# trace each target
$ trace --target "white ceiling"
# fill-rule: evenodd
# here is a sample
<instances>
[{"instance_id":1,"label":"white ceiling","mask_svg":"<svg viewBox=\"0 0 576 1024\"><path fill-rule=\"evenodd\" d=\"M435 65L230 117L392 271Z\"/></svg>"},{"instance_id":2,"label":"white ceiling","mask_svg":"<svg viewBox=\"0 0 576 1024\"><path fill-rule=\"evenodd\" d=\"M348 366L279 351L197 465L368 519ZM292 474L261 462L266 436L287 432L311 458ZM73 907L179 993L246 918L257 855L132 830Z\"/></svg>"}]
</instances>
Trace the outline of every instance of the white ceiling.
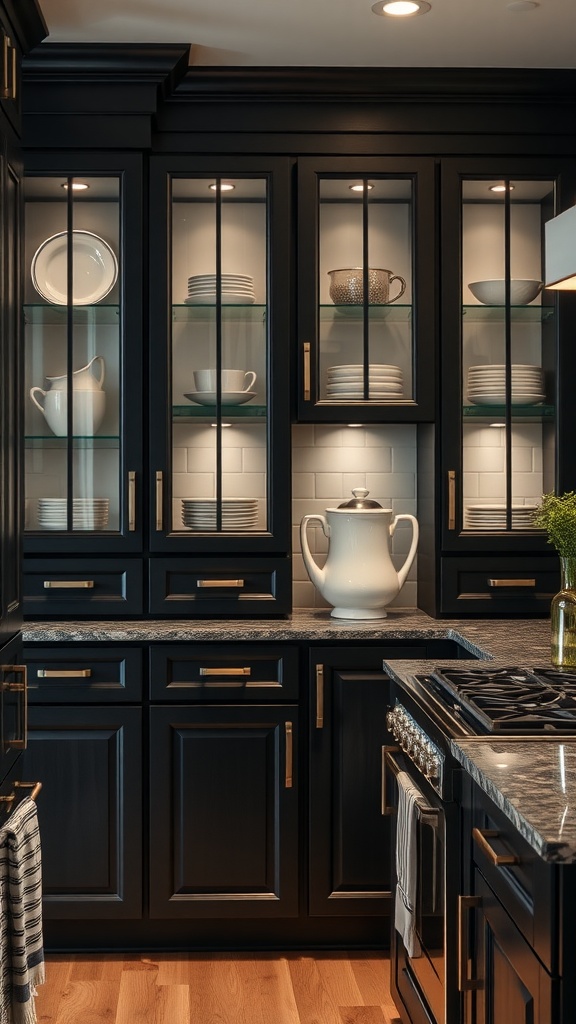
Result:
<instances>
[{"instance_id":1,"label":"white ceiling","mask_svg":"<svg viewBox=\"0 0 576 1024\"><path fill-rule=\"evenodd\" d=\"M430 13L406 19L385 18L372 14L372 0L38 0L50 32L48 42L191 43L190 63L196 65L244 66L493 67L540 68L576 68L576 0L541 0L530 10L511 10L509 0L432 0Z\"/></svg>"}]
</instances>

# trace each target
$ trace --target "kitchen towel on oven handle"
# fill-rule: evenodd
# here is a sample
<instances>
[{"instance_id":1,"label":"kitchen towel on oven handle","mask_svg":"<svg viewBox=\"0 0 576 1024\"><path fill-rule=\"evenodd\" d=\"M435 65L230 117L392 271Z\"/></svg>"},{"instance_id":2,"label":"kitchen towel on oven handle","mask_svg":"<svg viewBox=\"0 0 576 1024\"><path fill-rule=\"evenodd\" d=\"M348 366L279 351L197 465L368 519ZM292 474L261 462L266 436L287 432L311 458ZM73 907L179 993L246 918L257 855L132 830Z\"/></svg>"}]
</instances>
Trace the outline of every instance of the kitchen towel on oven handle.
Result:
<instances>
[{"instance_id":1,"label":"kitchen towel on oven handle","mask_svg":"<svg viewBox=\"0 0 576 1024\"><path fill-rule=\"evenodd\" d=\"M36 1024L35 1004L36 986L45 980L42 921L42 892L40 839L38 819L35 801L29 795L20 802L0 829L0 1024Z\"/></svg>"},{"instance_id":2,"label":"kitchen towel on oven handle","mask_svg":"<svg viewBox=\"0 0 576 1024\"><path fill-rule=\"evenodd\" d=\"M418 880L417 857L417 817L419 813L430 809L420 791L413 783L407 772L399 771L396 777L398 788L397 828L396 837L396 866L395 927L402 937L404 945L410 958L421 956L421 948L416 929L416 909Z\"/></svg>"}]
</instances>

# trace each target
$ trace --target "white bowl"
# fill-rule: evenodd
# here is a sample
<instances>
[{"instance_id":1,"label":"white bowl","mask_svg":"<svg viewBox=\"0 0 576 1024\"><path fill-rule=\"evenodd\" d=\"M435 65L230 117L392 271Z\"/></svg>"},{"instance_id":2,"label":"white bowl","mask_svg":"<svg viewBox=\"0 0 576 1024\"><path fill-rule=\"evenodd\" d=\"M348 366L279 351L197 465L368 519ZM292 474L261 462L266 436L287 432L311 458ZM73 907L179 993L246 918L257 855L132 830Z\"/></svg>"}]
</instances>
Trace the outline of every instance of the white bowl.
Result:
<instances>
[{"instance_id":1,"label":"white bowl","mask_svg":"<svg viewBox=\"0 0 576 1024\"><path fill-rule=\"evenodd\" d=\"M505 305L505 279L470 282L468 287L476 299L483 304L496 305ZM532 302L538 295L542 288L542 282L535 280L510 279L510 305L523 305Z\"/></svg>"}]
</instances>

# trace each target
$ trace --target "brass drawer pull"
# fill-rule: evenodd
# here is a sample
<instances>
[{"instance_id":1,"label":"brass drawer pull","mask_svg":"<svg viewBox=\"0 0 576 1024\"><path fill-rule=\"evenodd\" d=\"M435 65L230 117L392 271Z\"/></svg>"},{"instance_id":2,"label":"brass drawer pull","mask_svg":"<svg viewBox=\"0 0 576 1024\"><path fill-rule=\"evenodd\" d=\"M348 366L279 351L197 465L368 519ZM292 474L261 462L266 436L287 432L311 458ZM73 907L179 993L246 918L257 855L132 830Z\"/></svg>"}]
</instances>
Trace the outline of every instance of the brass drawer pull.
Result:
<instances>
[{"instance_id":1,"label":"brass drawer pull","mask_svg":"<svg viewBox=\"0 0 576 1024\"><path fill-rule=\"evenodd\" d=\"M244 579L198 579L196 583L197 588L213 588L222 587L239 589L244 587L245 583Z\"/></svg>"},{"instance_id":2,"label":"brass drawer pull","mask_svg":"<svg viewBox=\"0 0 576 1024\"><path fill-rule=\"evenodd\" d=\"M311 355L311 344L308 342L303 342L303 396L305 401L309 401L311 396L311 369L310 365Z\"/></svg>"},{"instance_id":3,"label":"brass drawer pull","mask_svg":"<svg viewBox=\"0 0 576 1024\"><path fill-rule=\"evenodd\" d=\"M497 838L500 834L497 830L472 828L472 836L475 842L488 857L493 865L497 866L519 864L521 859L515 854L497 854L488 841L489 838Z\"/></svg>"},{"instance_id":4,"label":"brass drawer pull","mask_svg":"<svg viewBox=\"0 0 576 1024\"><path fill-rule=\"evenodd\" d=\"M458 992L475 991L481 987L480 980L468 978L468 965L469 957L467 937L467 915L469 911L481 905L481 898L476 896L466 896L458 895Z\"/></svg>"},{"instance_id":5,"label":"brass drawer pull","mask_svg":"<svg viewBox=\"0 0 576 1024\"><path fill-rule=\"evenodd\" d=\"M201 677L216 676L236 676L249 677L251 674L251 667L199 667L199 674Z\"/></svg>"},{"instance_id":6,"label":"brass drawer pull","mask_svg":"<svg viewBox=\"0 0 576 1024\"><path fill-rule=\"evenodd\" d=\"M155 478L155 490L156 512L156 519L155 523L156 531L163 531L163 475L162 471L156 471Z\"/></svg>"},{"instance_id":7,"label":"brass drawer pull","mask_svg":"<svg viewBox=\"0 0 576 1024\"><path fill-rule=\"evenodd\" d=\"M528 587L532 588L536 586L536 579L493 579L489 578L488 583L489 587L513 588L520 587Z\"/></svg>"},{"instance_id":8,"label":"brass drawer pull","mask_svg":"<svg viewBox=\"0 0 576 1024\"><path fill-rule=\"evenodd\" d=\"M9 55L11 47L11 42L9 36L5 33L3 33L2 48L2 98L6 99L10 98L9 69Z\"/></svg>"},{"instance_id":9,"label":"brass drawer pull","mask_svg":"<svg viewBox=\"0 0 576 1024\"><path fill-rule=\"evenodd\" d=\"M131 532L135 531L136 527L136 475L135 471L128 471L128 531Z\"/></svg>"},{"instance_id":10,"label":"brass drawer pull","mask_svg":"<svg viewBox=\"0 0 576 1024\"><path fill-rule=\"evenodd\" d=\"M16 682L4 681L1 686L5 691L15 693L22 693L22 698L19 703L20 719L20 736L7 742L7 747L14 749L26 749L27 743L28 721L28 700L27 667L22 665L5 665L0 667L1 673L16 673L20 675L22 681Z\"/></svg>"},{"instance_id":11,"label":"brass drawer pull","mask_svg":"<svg viewBox=\"0 0 576 1024\"><path fill-rule=\"evenodd\" d=\"M94 589L94 580L51 580L44 580L43 585L44 589Z\"/></svg>"},{"instance_id":12,"label":"brass drawer pull","mask_svg":"<svg viewBox=\"0 0 576 1024\"><path fill-rule=\"evenodd\" d=\"M38 669L37 674L36 672L38 678L90 678L92 674L92 670L89 668L84 669L67 669L63 670L53 669Z\"/></svg>"},{"instance_id":13,"label":"brass drawer pull","mask_svg":"<svg viewBox=\"0 0 576 1024\"><path fill-rule=\"evenodd\" d=\"M394 814L396 809L393 805L389 806L387 802L387 766L389 765L394 777L402 770L392 755L401 749L397 746L383 745L381 749L381 812L382 816Z\"/></svg>"},{"instance_id":14,"label":"brass drawer pull","mask_svg":"<svg viewBox=\"0 0 576 1024\"><path fill-rule=\"evenodd\" d=\"M456 472L452 470L448 470L448 530L455 530L456 526Z\"/></svg>"},{"instance_id":15,"label":"brass drawer pull","mask_svg":"<svg viewBox=\"0 0 576 1024\"><path fill-rule=\"evenodd\" d=\"M291 720L285 723L285 741L286 745L285 766L285 788L292 788L293 782L293 729Z\"/></svg>"},{"instance_id":16,"label":"brass drawer pull","mask_svg":"<svg viewBox=\"0 0 576 1024\"><path fill-rule=\"evenodd\" d=\"M316 664L316 729L322 729L324 724L324 668L323 664Z\"/></svg>"}]
</instances>

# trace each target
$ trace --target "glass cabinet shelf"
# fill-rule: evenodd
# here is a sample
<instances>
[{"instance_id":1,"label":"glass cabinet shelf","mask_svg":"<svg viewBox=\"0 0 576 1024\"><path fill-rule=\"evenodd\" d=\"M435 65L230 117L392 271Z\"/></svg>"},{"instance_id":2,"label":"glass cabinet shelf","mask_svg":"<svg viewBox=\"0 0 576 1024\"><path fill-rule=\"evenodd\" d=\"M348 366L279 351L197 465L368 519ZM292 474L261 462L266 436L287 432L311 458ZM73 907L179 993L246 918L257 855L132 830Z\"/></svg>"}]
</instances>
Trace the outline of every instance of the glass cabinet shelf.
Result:
<instances>
[{"instance_id":1,"label":"glass cabinet shelf","mask_svg":"<svg viewBox=\"0 0 576 1024\"><path fill-rule=\"evenodd\" d=\"M99 304L95 305L75 305L70 307L73 325L111 325L118 326L120 311L120 307L116 304ZM24 320L26 325L57 326L65 326L68 322L68 305L51 305L43 303L36 304L25 304L24 309Z\"/></svg>"},{"instance_id":2,"label":"glass cabinet shelf","mask_svg":"<svg viewBox=\"0 0 576 1024\"><path fill-rule=\"evenodd\" d=\"M120 445L120 436L95 436L73 435L72 440L75 449L118 449ZM27 449L53 449L62 450L66 449L68 441L68 437L64 436L60 437L56 436L35 435L25 436L25 445Z\"/></svg>"},{"instance_id":3,"label":"glass cabinet shelf","mask_svg":"<svg viewBox=\"0 0 576 1024\"><path fill-rule=\"evenodd\" d=\"M368 320L386 320L396 323L410 323L412 318L412 305L393 305L389 304L379 305L371 303L368 307ZM320 322L331 322L336 320L340 323L346 320L362 320L364 315L364 307L360 305L346 304L328 304L319 306Z\"/></svg>"},{"instance_id":4,"label":"glass cabinet shelf","mask_svg":"<svg viewBox=\"0 0 576 1024\"><path fill-rule=\"evenodd\" d=\"M513 322L522 323L533 323L537 324L545 322L553 318L554 314L554 306L527 306L510 306L510 315ZM489 322L502 322L505 317L506 307L501 305L495 306L474 304L462 306L462 314L468 321Z\"/></svg>"},{"instance_id":5,"label":"glass cabinet shelf","mask_svg":"<svg viewBox=\"0 0 576 1024\"><path fill-rule=\"evenodd\" d=\"M544 420L550 420L554 418L554 406L550 405L513 405L511 408L511 419L521 419L525 421L540 422ZM492 419L495 416L504 417L506 413L506 407L503 403L496 405L463 405L463 416L470 418Z\"/></svg>"},{"instance_id":6,"label":"glass cabinet shelf","mask_svg":"<svg viewBox=\"0 0 576 1024\"><path fill-rule=\"evenodd\" d=\"M232 418L240 418L250 420L265 418L268 412L267 406L261 405L251 405L235 406L223 405L221 408L222 416L227 419ZM216 414L216 406L199 405L197 406L188 406L177 405L172 407L172 413L174 418L183 419L197 419L204 420L208 419L213 420Z\"/></svg>"},{"instance_id":7,"label":"glass cabinet shelf","mask_svg":"<svg viewBox=\"0 0 576 1024\"><path fill-rule=\"evenodd\" d=\"M221 304L220 309L223 322L244 322L261 324L266 316L266 306L261 304ZM172 318L174 323L196 322L200 321L213 322L215 316L216 304L178 304L172 306Z\"/></svg>"}]
</instances>

